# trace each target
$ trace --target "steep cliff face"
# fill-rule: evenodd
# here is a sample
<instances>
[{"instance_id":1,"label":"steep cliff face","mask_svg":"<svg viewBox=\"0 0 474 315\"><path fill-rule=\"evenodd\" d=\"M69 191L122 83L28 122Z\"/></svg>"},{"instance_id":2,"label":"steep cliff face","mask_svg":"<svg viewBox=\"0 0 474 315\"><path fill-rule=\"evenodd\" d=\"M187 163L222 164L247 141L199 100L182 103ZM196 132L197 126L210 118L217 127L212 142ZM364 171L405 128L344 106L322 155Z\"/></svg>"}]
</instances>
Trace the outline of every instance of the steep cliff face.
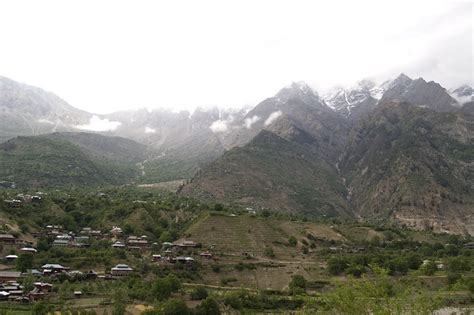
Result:
<instances>
[{"instance_id":1,"label":"steep cliff face","mask_svg":"<svg viewBox=\"0 0 474 315\"><path fill-rule=\"evenodd\" d=\"M418 228L432 228L439 231L447 230L460 233L467 232L474 233L474 121L471 117L458 113L441 113L400 102L390 102L382 105L369 117L358 124L351 133L348 146L340 164L341 169L349 189L352 208L360 217L383 220L388 218Z\"/></svg>"}]
</instances>

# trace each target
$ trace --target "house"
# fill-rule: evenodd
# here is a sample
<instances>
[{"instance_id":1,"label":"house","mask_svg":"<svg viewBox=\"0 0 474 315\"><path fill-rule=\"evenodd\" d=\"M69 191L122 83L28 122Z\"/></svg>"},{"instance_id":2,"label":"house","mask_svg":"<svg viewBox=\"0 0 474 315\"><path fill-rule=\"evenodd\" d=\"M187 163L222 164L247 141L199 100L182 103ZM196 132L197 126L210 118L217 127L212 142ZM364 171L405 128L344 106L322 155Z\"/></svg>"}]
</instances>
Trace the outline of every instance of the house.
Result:
<instances>
[{"instance_id":1,"label":"house","mask_svg":"<svg viewBox=\"0 0 474 315\"><path fill-rule=\"evenodd\" d=\"M186 264L190 264L194 263L195 260L191 257L179 256L171 260L171 262L176 262Z\"/></svg>"},{"instance_id":2,"label":"house","mask_svg":"<svg viewBox=\"0 0 474 315\"><path fill-rule=\"evenodd\" d=\"M203 252L199 255L203 258L210 259L212 258L212 254L208 251L204 251L206 252Z\"/></svg>"},{"instance_id":3,"label":"house","mask_svg":"<svg viewBox=\"0 0 474 315\"><path fill-rule=\"evenodd\" d=\"M74 295L76 298L80 298L82 295L82 291L74 291Z\"/></svg>"},{"instance_id":4,"label":"house","mask_svg":"<svg viewBox=\"0 0 474 315\"><path fill-rule=\"evenodd\" d=\"M16 241L14 236L10 234L0 234L0 243L5 244L15 244Z\"/></svg>"},{"instance_id":5,"label":"house","mask_svg":"<svg viewBox=\"0 0 474 315\"><path fill-rule=\"evenodd\" d=\"M90 241L89 236L78 236L74 238L74 246L79 247L89 247L90 245Z\"/></svg>"},{"instance_id":6,"label":"house","mask_svg":"<svg viewBox=\"0 0 474 315\"><path fill-rule=\"evenodd\" d=\"M65 239L56 239L54 240L52 245L56 247L65 247L69 246L70 243L69 240Z\"/></svg>"},{"instance_id":7,"label":"house","mask_svg":"<svg viewBox=\"0 0 474 315\"><path fill-rule=\"evenodd\" d=\"M11 208L20 208L22 205L22 201L17 199L11 199L13 200L8 199L3 201Z\"/></svg>"},{"instance_id":8,"label":"house","mask_svg":"<svg viewBox=\"0 0 474 315\"><path fill-rule=\"evenodd\" d=\"M69 269L68 267L65 267L59 264L46 264L41 267L42 271L43 269L43 274L48 274L61 273Z\"/></svg>"},{"instance_id":9,"label":"house","mask_svg":"<svg viewBox=\"0 0 474 315\"><path fill-rule=\"evenodd\" d=\"M10 294L11 293L9 293L5 291L0 291L0 301L4 301L9 299L8 298Z\"/></svg>"},{"instance_id":10,"label":"house","mask_svg":"<svg viewBox=\"0 0 474 315\"><path fill-rule=\"evenodd\" d=\"M35 195L31 197L31 201L34 203L40 203L42 201L42 197L37 195Z\"/></svg>"},{"instance_id":11,"label":"house","mask_svg":"<svg viewBox=\"0 0 474 315\"><path fill-rule=\"evenodd\" d=\"M111 269L111 275L116 277L120 277L129 275L132 271L133 273L133 269L128 266L129 265L123 264L119 264L112 268Z\"/></svg>"},{"instance_id":12,"label":"house","mask_svg":"<svg viewBox=\"0 0 474 315\"><path fill-rule=\"evenodd\" d=\"M197 244L193 241L187 240L183 240L185 241L177 242L173 243L173 247L184 248L193 248L197 246Z\"/></svg>"},{"instance_id":13,"label":"house","mask_svg":"<svg viewBox=\"0 0 474 315\"><path fill-rule=\"evenodd\" d=\"M35 248L29 247L24 247L20 249L20 251L25 252L34 253L32 254L37 253L37 250Z\"/></svg>"},{"instance_id":14,"label":"house","mask_svg":"<svg viewBox=\"0 0 474 315\"><path fill-rule=\"evenodd\" d=\"M71 235L67 234L60 234L62 235L57 235L56 238L58 240L68 240L68 241L72 240L73 237Z\"/></svg>"},{"instance_id":15,"label":"house","mask_svg":"<svg viewBox=\"0 0 474 315\"><path fill-rule=\"evenodd\" d=\"M88 280L93 280L97 278L98 276L97 272L96 272L92 270L88 271L85 275L85 278Z\"/></svg>"},{"instance_id":16,"label":"house","mask_svg":"<svg viewBox=\"0 0 474 315\"><path fill-rule=\"evenodd\" d=\"M131 239L133 240L128 240L127 242L129 246L134 246L143 248L148 247L148 242L147 240L139 239Z\"/></svg>"},{"instance_id":17,"label":"house","mask_svg":"<svg viewBox=\"0 0 474 315\"><path fill-rule=\"evenodd\" d=\"M117 226L113 226L110 232L111 234L115 236L120 235L123 233L123 232L121 228Z\"/></svg>"},{"instance_id":18,"label":"house","mask_svg":"<svg viewBox=\"0 0 474 315\"><path fill-rule=\"evenodd\" d=\"M17 259L19 257L16 255L8 255L4 258L8 261L13 261Z\"/></svg>"},{"instance_id":19,"label":"house","mask_svg":"<svg viewBox=\"0 0 474 315\"><path fill-rule=\"evenodd\" d=\"M474 249L474 242L471 242L464 244L464 247L467 249Z\"/></svg>"},{"instance_id":20,"label":"house","mask_svg":"<svg viewBox=\"0 0 474 315\"><path fill-rule=\"evenodd\" d=\"M0 181L0 188L4 188L6 189L10 188L12 189L16 188L16 184L14 182L6 181Z\"/></svg>"},{"instance_id":21,"label":"house","mask_svg":"<svg viewBox=\"0 0 474 315\"><path fill-rule=\"evenodd\" d=\"M111 247L116 248L125 248L126 245L119 241L117 241L111 245Z\"/></svg>"},{"instance_id":22,"label":"house","mask_svg":"<svg viewBox=\"0 0 474 315\"><path fill-rule=\"evenodd\" d=\"M21 277L21 272L13 271L0 271L0 281L6 282L9 281L18 281Z\"/></svg>"},{"instance_id":23,"label":"house","mask_svg":"<svg viewBox=\"0 0 474 315\"><path fill-rule=\"evenodd\" d=\"M156 261L161 261L163 257L160 255L154 255L156 254L152 255L153 261L158 262Z\"/></svg>"},{"instance_id":24,"label":"house","mask_svg":"<svg viewBox=\"0 0 474 315\"><path fill-rule=\"evenodd\" d=\"M33 290L28 293L28 296L31 301L36 301L44 298L45 297L45 293L39 289L35 287Z\"/></svg>"},{"instance_id":25,"label":"house","mask_svg":"<svg viewBox=\"0 0 474 315\"><path fill-rule=\"evenodd\" d=\"M95 237L98 237L102 235L102 232L99 230L94 230L88 227L84 227L80 232L81 235L87 235Z\"/></svg>"},{"instance_id":26,"label":"house","mask_svg":"<svg viewBox=\"0 0 474 315\"><path fill-rule=\"evenodd\" d=\"M248 214L252 215L256 215L256 212L253 208L250 207L246 208L246 209L248 213Z\"/></svg>"},{"instance_id":27,"label":"house","mask_svg":"<svg viewBox=\"0 0 474 315\"><path fill-rule=\"evenodd\" d=\"M53 285L49 283L39 282L35 282L34 285L37 289L43 292L51 292Z\"/></svg>"},{"instance_id":28,"label":"house","mask_svg":"<svg viewBox=\"0 0 474 315\"><path fill-rule=\"evenodd\" d=\"M72 271L71 271L67 274L70 276L74 278L82 278L84 274L82 274L84 273L78 270L74 270Z\"/></svg>"}]
</instances>

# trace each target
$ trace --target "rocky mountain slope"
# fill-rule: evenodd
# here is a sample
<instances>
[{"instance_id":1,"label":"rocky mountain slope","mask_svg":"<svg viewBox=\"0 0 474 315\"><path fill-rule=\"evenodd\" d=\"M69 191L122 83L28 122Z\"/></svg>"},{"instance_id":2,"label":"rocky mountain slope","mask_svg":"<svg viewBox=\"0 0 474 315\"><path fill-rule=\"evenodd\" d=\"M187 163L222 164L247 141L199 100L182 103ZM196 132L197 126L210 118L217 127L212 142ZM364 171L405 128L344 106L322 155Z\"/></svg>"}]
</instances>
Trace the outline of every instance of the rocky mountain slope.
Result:
<instances>
[{"instance_id":1,"label":"rocky mountain slope","mask_svg":"<svg viewBox=\"0 0 474 315\"><path fill-rule=\"evenodd\" d=\"M297 127L293 127L292 133L286 135L291 139L287 140L272 132L263 130L249 143L243 147L238 147L230 150L194 178L192 183L184 187L182 193L200 198L249 206L260 209L265 208L286 212L314 216L350 216L347 212L348 207L345 197L346 192L341 180L337 177L337 169L318 155L313 146L316 141L312 136Z\"/></svg>"},{"instance_id":2,"label":"rocky mountain slope","mask_svg":"<svg viewBox=\"0 0 474 315\"><path fill-rule=\"evenodd\" d=\"M448 91L439 84L433 81L426 82L423 78L420 78L413 80L404 74L402 74L391 82L380 101L381 104L389 101L396 100L408 102L414 105L429 108L437 111L444 112L455 111L460 105L448 92Z\"/></svg>"},{"instance_id":3,"label":"rocky mountain slope","mask_svg":"<svg viewBox=\"0 0 474 315\"><path fill-rule=\"evenodd\" d=\"M20 83L14 81L4 77L0 77L0 122L0 142L16 136L25 135L35 135L60 131L69 131L75 129L71 126L86 124L92 116L91 114L72 107L63 100L54 94L35 87Z\"/></svg>"},{"instance_id":4,"label":"rocky mountain slope","mask_svg":"<svg viewBox=\"0 0 474 315\"><path fill-rule=\"evenodd\" d=\"M350 88L341 88L321 96L304 82L294 83L280 90L277 94L246 110L198 109L191 113L186 111L142 110L116 113L96 118L113 123L114 127L101 132L102 136L88 133L55 133L39 137L19 137L4 143L0 150L1 167L0 178L26 185L116 184L137 181L145 183L192 178L192 182L182 188L182 194L258 208L268 208L281 211L316 216L352 216L372 220L391 220L420 228L472 233L473 185L473 122L472 89L463 86L449 92L437 83L420 78L414 80L403 74L378 86L367 79ZM61 130L77 130L92 123L94 115L77 110L50 93L2 78L0 86L0 114L6 123L1 125L0 134L5 139L17 134L35 134ZM132 139L140 143L115 136Z\"/></svg>"},{"instance_id":5,"label":"rocky mountain slope","mask_svg":"<svg viewBox=\"0 0 474 315\"><path fill-rule=\"evenodd\" d=\"M348 186L352 208L361 217L373 219L378 218L382 220L389 218L402 223L420 228L432 228L439 231L447 230L462 233L474 233L474 117L458 113L441 113L402 102L390 102L382 105L369 117L363 120L352 130L347 147L340 165Z\"/></svg>"}]
</instances>

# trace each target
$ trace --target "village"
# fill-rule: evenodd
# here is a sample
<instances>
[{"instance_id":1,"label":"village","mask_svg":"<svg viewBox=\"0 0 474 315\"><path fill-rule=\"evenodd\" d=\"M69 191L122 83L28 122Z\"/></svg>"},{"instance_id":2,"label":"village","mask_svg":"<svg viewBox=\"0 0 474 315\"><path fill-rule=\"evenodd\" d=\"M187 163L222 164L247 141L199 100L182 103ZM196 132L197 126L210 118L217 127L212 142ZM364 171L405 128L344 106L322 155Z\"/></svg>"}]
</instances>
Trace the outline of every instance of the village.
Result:
<instances>
[{"instance_id":1,"label":"village","mask_svg":"<svg viewBox=\"0 0 474 315\"><path fill-rule=\"evenodd\" d=\"M213 256L209 250L202 250L203 245L190 240L185 239L172 242L164 242L160 245L156 242L150 243L146 235L138 236L130 235L125 237L121 228L113 225L110 230L105 232L87 227L83 228L78 234L70 231L65 231L61 225L48 225L40 232L33 233L35 238L47 237L53 238L52 247L83 248L89 248L92 240L109 242L111 248L121 251L128 251L139 252L145 260L158 265L169 265L180 264L186 267L192 267L198 260L204 263L212 261ZM20 302L31 302L46 298L52 291L54 280L59 279L79 279L84 281L95 280L112 280L127 276L134 272L134 268L125 263L119 263L107 270L99 272L92 270L73 270L69 267L54 262L50 262L24 272L9 270L0 270L0 301ZM0 245L6 247L11 251L16 249L17 253L6 255L3 259L6 265L14 266L16 261L22 254L35 255L37 251L32 244L16 238L10 234L0 234ZM34 282L34 288L29 291L25 291L25 287L19 283L22 278L31 276L39 281ZM74 296L79 299L82 295L82 291L75 291Z\"/></svg>"}]
</instances>

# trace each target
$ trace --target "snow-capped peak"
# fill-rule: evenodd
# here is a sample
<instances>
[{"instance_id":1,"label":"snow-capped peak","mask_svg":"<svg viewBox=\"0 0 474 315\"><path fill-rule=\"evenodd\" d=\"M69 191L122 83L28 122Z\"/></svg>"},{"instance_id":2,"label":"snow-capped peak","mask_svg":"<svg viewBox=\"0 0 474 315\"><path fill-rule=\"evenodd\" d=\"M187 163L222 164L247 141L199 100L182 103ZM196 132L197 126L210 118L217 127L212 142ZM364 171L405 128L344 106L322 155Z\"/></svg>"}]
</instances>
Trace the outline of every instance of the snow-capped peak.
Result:
<instances>
[{"instance_id":1,"label":"snow-capped peak","mask_svg":"<svg viewBox=\"0 0 474 315\"><path fill-rule=\"evenodd\" d=\"M474 89L471 87L467 85L463 85L459 87L451 90L449 92L452 97L462 105L466 103L474 101Z\"/></svg>"}]
</instances>

